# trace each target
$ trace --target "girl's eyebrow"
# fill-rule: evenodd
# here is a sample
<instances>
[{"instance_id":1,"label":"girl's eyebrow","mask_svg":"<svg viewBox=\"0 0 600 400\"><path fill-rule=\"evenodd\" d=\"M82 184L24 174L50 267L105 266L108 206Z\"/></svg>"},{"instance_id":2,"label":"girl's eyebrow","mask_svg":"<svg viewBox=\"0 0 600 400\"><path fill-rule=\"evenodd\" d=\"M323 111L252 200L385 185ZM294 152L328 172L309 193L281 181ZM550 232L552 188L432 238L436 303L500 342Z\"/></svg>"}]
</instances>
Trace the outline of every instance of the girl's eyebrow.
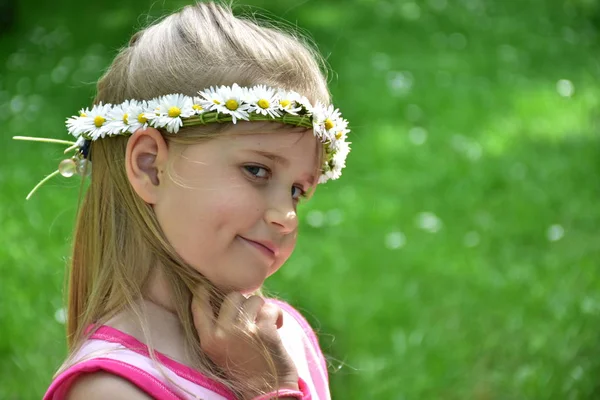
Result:
<instances>
[{"instance_id":1,"label":"girl's eyebrow","mask_svg":"<svg viewBox=\"0 0 600 400\"><path fill-rule=\"evenodd\" d=\"M252 152L267 158L282 166L287 167L290 165L290 161L286 158L270 152L260 150L256 150L245 150L248 152ZM314 185L314 177L307 174L305 178L310 187Z\"/></svg>"},{"instance_id":2,"label":"girl's eyebrow","mask_svg":"<svg viewBox=\"0 0 600 400\"><path fill-rule=\"evenodd\" d=\"M284 167L288 167L289 165L289 160L284 157L280 156L276 154L264 151L258 150L247 150L247 151L255 153L270 159L276 163L283 165Z\"/></svg>"}]
</instances>

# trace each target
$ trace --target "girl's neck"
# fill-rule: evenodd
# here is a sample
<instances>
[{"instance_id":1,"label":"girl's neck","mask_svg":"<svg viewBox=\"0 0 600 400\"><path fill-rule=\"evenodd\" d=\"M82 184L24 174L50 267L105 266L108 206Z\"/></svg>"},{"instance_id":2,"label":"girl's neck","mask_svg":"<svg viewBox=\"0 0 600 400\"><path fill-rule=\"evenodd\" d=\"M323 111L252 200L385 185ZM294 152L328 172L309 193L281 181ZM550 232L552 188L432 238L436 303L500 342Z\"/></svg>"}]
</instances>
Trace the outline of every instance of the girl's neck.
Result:
<instances>
[{"instance_id":1,"label":"girl's neck","mask_svg":"<svg viewBox=\"0 0 600 400\"><path fill-rule=\"evenodd\" d=\"M176 316L176 310L172 300L171 290L161 268L157 266L152 271L144 291L144 295L145 299L168 312Z\"/></svg>"},{"instance_id":2,"label":"girl's neck","mask_svg":"<svg viewBox=\"0 0 600 400\"><path fill-rule=\"evenodd\" d=\"M170 296L170 292L164 278L160 272L160 268L156 268L154 273L150 278L144 294L144 298L138 304L142 313L142 322L131 309L126 310L109 320L106 324L136 338L147 345L151 345L154 349L180 362L187 364L188 360L185 354L183 330ZM145 332L141 323L147 323Z\"/></svg>"}]
</instances>

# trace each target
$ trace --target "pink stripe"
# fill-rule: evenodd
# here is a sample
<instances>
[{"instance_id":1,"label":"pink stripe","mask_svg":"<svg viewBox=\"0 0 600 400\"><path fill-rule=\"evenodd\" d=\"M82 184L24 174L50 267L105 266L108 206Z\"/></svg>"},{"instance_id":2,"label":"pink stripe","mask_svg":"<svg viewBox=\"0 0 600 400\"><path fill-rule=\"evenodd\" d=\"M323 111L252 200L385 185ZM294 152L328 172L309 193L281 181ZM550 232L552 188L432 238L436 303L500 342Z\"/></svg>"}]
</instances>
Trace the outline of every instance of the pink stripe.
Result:
<instances>
[{"instance_id":1,"label":"pink stripe","mask_svg":"<svg viewBox=\"0 0 600 400\"><path fill-rule=\"evenodd\" d=\"M77 364L58 376L51 384L42 400L53 400L56 394L60 400L66 395L69 388L78 376L82 374L100 371L105 371L125 379L133 384L154 398L158 398L168 400L182 400L174 392L157 379L143 370L120 361L106 358L97 358L83 362Z\"/></svg>"},{"instance_id":2,"label":"pink stripe","mask_svg":"<svg viewBox=\"0 0 600 400\"><path fill-rule=\"evenodd\" d=\"M276 304L284 310L294 317L295 320L299 323L303 330L306 334L311 342L316 352L320 359L321 364L327 380L329 379L327 368L326 361L322 353L318 340L314 331L310 325L302 315L294 308L290 305L282 301L275 299L270 299L268 300Z\"/></svg>"},{"instance_id":3,"label":"pink stripe","mask_svg":"<svg viewBox=\"0 0 600 400\"><path fill-rule=\"evenodd\" d=\"M179 376L206 388L228 399L235 400L235 395L225 386L217 382L211 380L197 371L185 365L180 363L157 351L155 351L156 358L163 364ZM149 350L147 346L135 338L127 334L109 326L103 325L98 328L95 333L91 335L90 339L98 339L120 344L132 351L144 356L150 358Z\"/></svg>"},{"instance_id":4,"label":"pink stripe","mask_svg":"<svg viewBox=\"0 0 600 400\"><path fill-rule=\"evenodd\" d=\"M302 400L312 400L312 397L308 386L306 382L301 378L300 377L298 383L299 389L303 394Z\"/></svg>"}]
</instances>

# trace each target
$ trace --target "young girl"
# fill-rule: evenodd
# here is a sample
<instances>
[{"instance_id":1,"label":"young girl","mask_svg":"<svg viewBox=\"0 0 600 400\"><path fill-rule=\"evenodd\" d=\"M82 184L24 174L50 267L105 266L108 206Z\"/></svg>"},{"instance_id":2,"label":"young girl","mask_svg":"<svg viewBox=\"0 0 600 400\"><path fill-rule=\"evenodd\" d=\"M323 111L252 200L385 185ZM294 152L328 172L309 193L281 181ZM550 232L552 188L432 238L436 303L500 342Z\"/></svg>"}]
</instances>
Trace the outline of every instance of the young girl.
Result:
<instances>
[{"instance_id":1,"label":"young girl","mask_svg":"<svg viewBox=\"0 0 600 400\"><path fill-rule=\"evenodd\" d=\"M67 120L68 131L78 139L70 149L76 155L60 163L57 174L92 176L79 212L70 269L67 328L69 356L56 375L44 398L77 400L110 399L330 399L326 363L313 330L296 310L284 302L262 297L260 289L265 279L282 266L295 248L298 226L296 207L301 198L311 196L317 184L339 177L348 153L347 122L332 105L322 70L323 60L299 37L234 16L228 6L206 3L189 6L134 35L98 83L94 106Z\"/></svg>"}]
</instances>

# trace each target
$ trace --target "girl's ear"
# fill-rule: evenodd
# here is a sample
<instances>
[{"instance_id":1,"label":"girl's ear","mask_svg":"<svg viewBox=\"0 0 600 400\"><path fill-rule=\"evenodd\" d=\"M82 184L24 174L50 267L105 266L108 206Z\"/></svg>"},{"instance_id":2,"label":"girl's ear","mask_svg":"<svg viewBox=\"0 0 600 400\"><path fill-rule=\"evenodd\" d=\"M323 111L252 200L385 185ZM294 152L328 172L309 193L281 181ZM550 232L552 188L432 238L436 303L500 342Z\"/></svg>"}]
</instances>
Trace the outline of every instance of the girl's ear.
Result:
<instances>
[{"instance_id":1,"label":"girl's ear","mask_svg":"<svg viewBox=\"0 0 600 400\"><path fill-rule=\"evenodd\" d=\"M168 147L166 142L160 132L154 128L149 128L138 130L129 138L126 149L125 164L127 176L135 192L148 204L154 204L158 201L161 182L168 158Z\"/></svg>"}]
</instances>

